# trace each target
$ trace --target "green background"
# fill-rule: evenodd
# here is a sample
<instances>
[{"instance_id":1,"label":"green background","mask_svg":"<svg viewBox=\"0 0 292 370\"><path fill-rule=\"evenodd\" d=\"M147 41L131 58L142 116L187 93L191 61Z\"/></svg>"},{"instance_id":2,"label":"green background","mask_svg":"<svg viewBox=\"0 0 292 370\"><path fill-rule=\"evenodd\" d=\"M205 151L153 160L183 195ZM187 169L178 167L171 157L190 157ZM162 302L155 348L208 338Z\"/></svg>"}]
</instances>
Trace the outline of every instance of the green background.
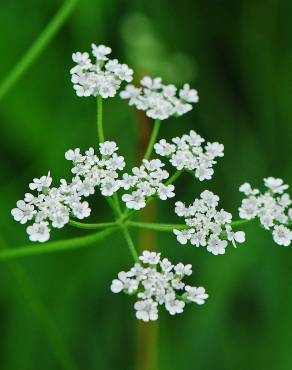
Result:
<instances>
[{"instance_id":1,"label":"green background","mask_svg":"<svg viewBox=\"0 0 292 370\"><path fill-rule=\"evenodd\" d=\"M103 43L112 47L114 56L134 67L137 79L144 74L161 75L166 82L179 84L189 82L199 91L200 102L188 115L163 122L160 136L168 139L193 129L209 140L223 142L226 156L218 161L212 181L200 183L185 175L178 181L176 198L190 203L205 187L217 193L224 208L233 212L235 220L241 199L238 188L245 181L260 187L264 176L280 177L291 184L292 56L291 1L285 0L212 0L177 1L157 0L138 1L98 0L82 0L58 34L34 64L0 102L1 178L0 205L1 246L6 248L28 244L25 227L13 221L10 211L27 190L27 185L32 178L51 172L56 181L61 177L69 178L69 165L63 157L68 148L96 146L95 99L76 97L70 83L71 54L75 51L89 51L91 42ZM214 256L201 249L179 246L172 235L143 233L133 235L142 248L157 248L174 261L191 262L194 268L193 283L205 286L211 296L204 306L188 306L183 315L171 317L161 309L158 325L137 325L131 299L124 295L113 295L108 288L117 271L131 267L131 257L121 235L117 234L92 248L56 254L29 257L13 262L0 262L0 370L54 370L58 369L101 370L226 370L291 369L292 250L275 245L269 233L255 226L247 226L247 243L236 249L229 247L225 256ZM11 0L0 3L0 80L4 78L42 30L61 5L59 1ZM137 162L151 124L117 97L104 103L105 136L118 142L122 153L130 165ZM141 216L144 221L177 222L171 200L150 209ZM107 221L112 217L106 203L100 196L90 199L97 207L90 220ZM53 240L87 233L67 227L53 232Z\"/></svg>"}]
</instances>

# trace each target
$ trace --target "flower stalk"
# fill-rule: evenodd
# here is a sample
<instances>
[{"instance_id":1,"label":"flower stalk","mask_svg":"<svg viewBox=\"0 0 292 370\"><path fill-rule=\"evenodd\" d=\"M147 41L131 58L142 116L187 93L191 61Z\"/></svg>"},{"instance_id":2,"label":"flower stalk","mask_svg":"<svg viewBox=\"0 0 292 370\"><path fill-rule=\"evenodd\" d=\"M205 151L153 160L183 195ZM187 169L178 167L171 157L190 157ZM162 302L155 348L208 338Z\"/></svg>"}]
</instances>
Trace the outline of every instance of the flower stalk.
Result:
<instances>
[{"instance_id":1,"label":"flower stalk","mask_svg":"<svg viewBox=\"0 0 292 370\"><path fill-rule=\"evenodd\" d=\"M151 156L153 151L154 145L157 140L157 139L159 132L161 124L161 121L159 120L155 120L154 122L154 126L152 131L148 146L147 147L144 157L145 159L149 159Z\"/></svg>"}]
</instances>

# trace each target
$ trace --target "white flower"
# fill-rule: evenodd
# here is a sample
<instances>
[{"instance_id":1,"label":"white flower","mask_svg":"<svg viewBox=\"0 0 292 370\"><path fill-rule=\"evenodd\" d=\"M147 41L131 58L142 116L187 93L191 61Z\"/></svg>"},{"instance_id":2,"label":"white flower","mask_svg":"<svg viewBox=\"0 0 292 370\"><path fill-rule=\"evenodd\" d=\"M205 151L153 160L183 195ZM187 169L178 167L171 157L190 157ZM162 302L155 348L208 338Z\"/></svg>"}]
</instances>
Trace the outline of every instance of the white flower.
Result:
<instances>
[{"instance_id":1,"label":"white flower","mask_svg":"<svg viewBox=\"0 0 292 370\"><path fill-rule=\"evenodd\" d=\"M200 198L203 200L207 207L212 208L217 206L219 201L219 197L210 191L206 190L201 193Z\"/></svg>"},{"instance_id":2,"label":"white flower","mask_svg":"<svg viewBox=\"0 0 292 370\"><path fill-rule=\"evenodd\" d=\"M106 141L104 142L99 144L99 150L101 154L105 156L109 156L114 155L112 154L118 150L118 147L116 143L112 141Z\"/></svg>"},{"instance_id":3,"label":"white flower","mask_svg":"<svg viewBox=\"0 0 292 370\"><path fill-rule=\"evenodd\" d=\"M170 300L166 302L165 306L166 310L171 314L169 315L173 315L177 314L182 313L185 306L185 302L178 300Z\"/></svg>"},{"instance_id":4,"label":"white flower","mask_svg":"<svg viewBox=\"0 0 292 370\"><path fill-rule=\"evenodd\" d=\"M174 265L166 258L161 259L160 253L145 251L139 258L142 264L136 263L128 272L122 271L118 274L118 278L113 280L111 286L112 292L117 293L122 292L137 296L137 300L134 306L137 319L145 321L153 321L158 319L158 306L164 306L171 316L183 312L185 304L193 302L201 305L208 297L203 287L197 288L185 285L183 281L184 276L191 276L193 267L189 264L185 265L181 263Z\"/></svg>"},{"instance_id":5,"label":"white flower","mask_svg":"<svg viewBox=\"0 0 292 370\"><path fill-rule=\"evenodd\" d=\"M29 184L29 188L32 190L36 190L39 192L43 191L44 189L49 188L52 182L52 178L50 176L50 171L47 176L43 176L40 178L34 178L32 183Z\"/></svg>"},{"instance_id":6,"label":"white flower","mask_svg":"<svg viewBox=\"0 0 292 370\"><path fill-rule=\"evenodd\" d=\"M225 249L227 246L227 242L228 241L219 239L219 237L215 235L211 235L211 236L208 241L207 246L207 250L213 254L216 255L224 254L225 253Z\"/></svg>"},{"instance_id":7,"label":"white flower","mask_svg":"<svg viewBox=\"0 0 292 370\"><path fill-rule=\"evenodd\" d=\"M252 189L249 183L241 185L240 190L247 196L242 201L239 211L240 218L250 220L258 218L263 227L268 230L273 228L273 239L277 244L286 246L290 245L292 238L292 231L287 226L291 212L288 208L291 204L291 200L289 194L283 193L288 187L288 185L284 184L282 179L278 179L273 177L264 178L264 183L268 190L264 193L260 193L259 189Z\"/></svg>"},{"instance_id":8,"label":"white flower","mask_svg":"<svg viewBox=\"0 0 292 370\"><path fill-rule=\"evenodd\" d=\"M21 222L19 223L24 224L28 221L31 220L36 212L33 205L25 203L26 202L22 200L18 200L16 204L17 208L12 209L11 213L15 220L16 221Z\"/></svg>"},{"instance_id":9,"label":"white flower","mask_svg":"<svg viewBox=\"0 0 292 370\"><path fill-rule=\"evenodd\" d=\"M181 262L174 267L176 274L184 276L182 275L185 275L190 276L192 273L192 266L191 264L183 265Z\"/></svg>"},{"instance_id":10,"label":"white flower","mask_svg":"<svg viewBox=\"0 0 292 370\"><path fill-rule=\"evenodd\" d=\"M176 137L172 139L172 143L168 143L164 138L154 145L154 148L157 154L168 158L170 163L178 170L187 170L194 171L194 176L201 181L206 180L210 180L214 174L213 165L216 164L216 158L224 156L224 146L216 142L212 143L208 143L205 147L202 146L205 140L195 132L192 129L189 134L181 137Z\"/></svg>"},{"instance_id":11,"label":"white flower","mask_svg":"<svg viewBox=\"0 0 292 370\"><path fill-rule=\"evenodd\" d=\"M211 159L213 159L217 157L223 157L224 155L224 145L217 142L212 142L214 143L207 143L206 147L205 145L206 155Z\"/></svg>"},{"instance_id":12,"label":"white flower","mask_svg":"<svg viewBox=\"0 0 292 370\"><path fill-rule=\"evenodd\" d=\"M107 168L110 170L116 171L117 170L123 170L125 166L124 156L119 156L115 153L111 156L112 157L105 162Z\"/></svg>"},{"instance_id":13,"label":"white flower","mask_svg":"<svg viewBox=\"0 0 292 370\"><path fill-rule=\"evenodd\" d=\"M96 58L99 61L104 61L108 60L108 57L105 56L109 54L112 52L111 48L104 45L102 45L96 46L93 42L92 44L92 53Z\"/></svg>"},{"instance_id":14,"label":"white flower","mask_svg":"<svg viewBox=\"0 0 292 370\"><path fill-rule=\"evenodd\" d=\"M101 187L100 185L101 194L104 196L112 196L120 187L120 182L108 176L101 180Z\"/></svg>"},{"instance_id":15,"label":"white flower","mask_svg":"<svg viewBox=\"0 0 292 370\"><path fill-rule=\"evenodd\" d=\"M202 165L198 166L195 172L195 175L200 181L209 180L211 179L214 173L214 170L211 168L205 166L205 165Z\"/></svg>"},{"instance_id":16,"label":"white flower","mask_svg":"<svg viewBox=\"0 0 292 370\"><path fill-rule=\"evenodd\" d=\"M236 247L236 242L241 243L245 242L245 234L243 231L233 232L231 227L230 225L226 225L225 229L227 234L227 239L232 242L233 246Z\"/></svg>"},{"instance_id":17,"label":"white flower","mask_svg":"<svg viewBox=\"0 0 292 370\"><path fill-rule=\"evenodd\" d=\"M258 212L258 205L259 205L256 197L252 196L252 197L244 199L243 200L240 208L239 209L239 214L240 218L245 219L251 220L251 219L255 218Z\"/></svg>"},{"instance_id":18,"label":"white flower","mask_svg":"<svg viewBox=\"0 0 292 370\"><path fill-rule=\"evenodd\" d=\"M189 208L185 206L185 204L184 203L179 201L175 203L175 212L178 216L183 217L185 217L189 215Z\"/></svg>"},{"instance_id":19,"label":"white flower","mask_svg":"<svg viewBox=\"0 0 292 370\"><path fill-rule=\"evenodd\" d=\"M247 183L242 184L239 188L239 191L244 193L244 194L248 196L251 195L255 195L259 193L259 190L257 189L252 189L250 184L246 182Z\"/></svg>"},{"instance_id":20,"label":"white flower","mask_svg":"<svg viewBox=\"0 0 292 370\"><path fill-rule=\"evenodd\" d=\"M173 267L173 266L170 261L166 258L165 257L162 261L161 259L160 266L162 270L162 271L167 272L171 271Z\"/></svg>"},{"instance_id":21,"label":"white flower","mask_svg":"<svg viewBox=\"0 0 292 370\"><path fill-rule=\"evenodd\" d=\"M138 98L139 97L141 92L141 88L136 88L134 85L128 84L125 89L126 90L121 91L120 96L123 99L129 99L129 105L131 106L137 104Z\"/></svg>"},{"instance_id":22,"label":"white flower","mask_svg":"<svg viewBox=\"0 0 292 370\"><path fill-rule=\"evenodd\" d=\"M120 64L116 70L115 72L118 77L123 81L130 82L133 80L133 70L129 68L126 64Z\"/></svg>"},{"instance_id":23,"label":"white flower","mask_svg":"<svg viewBox=\"0 0 292 370\"><path fill-rule=\"evenodd\" d=\"M142 86L143 86L151 90L157 90L163 87L161 82L163 80L159 77L152 79L151 77L147 76L145 76L140 82Z\"/></svg>"},{"instance_id":24,"label":"white flower","mask_svg":"<svg viewBox=\"0 0 292 370\"><path fill-rule=\"evenodd\" d=\"M146 299L148 300L141 301L137 301L134 306L134 307L136 311L136 318L146 322L150 321L154 321L158 319L158 313L157 306L158 304L151 299Z\"/></svg>"},{"instance_id":25,"label":"white flower","mask_svg":"<svg viewBox=\"0 0 292 370\"><path fill-rule=\"evenodd\" d=\"M82 68L89 69L91 66L91 62L89 56L90 55L86 52L82 53L78 52L72 54L72 60L79 65L77 66ZM79 68L78 69L79 71Z\"/></svg>"},{"instance_id":26,"label":"white flower","mask_svg":"<svg viewBox=\"0 0 292 370\"><path fill-rule=\"evenodd\" d=\"M124 174L123 175L123 180L121 180L121 188L122 186L125 190L129 190L130 188L135 186L138 182L139 181L137 176L132 176L126 173Z\"/></svg>"},{"instance_id":27,"label":"white flower","mask_svg":"<svg viewBox=\"0 0 292 370\"><path fill-rule=\"evenodd\" d=\"M113 97L115 96L123 81L131 82L133 78L133 70L129 68L126 64L120 64L117 59L109 60L108 55L112 52L109 47L102 45L97 46L92 43L92 53L97 61L92 64L88 53L82 53L78 52L73 54L72 58L76 65L70 70L73 87L76 92L77 96L96 96L100 96L103 98Z\"/></svg>"},{"instance_id":28,"label":"white flower","mask_svg":"<svg viewBox=\"0 0 292 370\"><path fill-rule=\"evenodd\" d=\"M81 162L85 159L84 158L80 153L80 149L78 148L77 148L73 150L72 149L68 150L65 154L65 159L71 161L73 161L75 163Z\"/></svg>"},{"instance_id":29,"label":"white flower","mask_svg":"<svg viewBox=\"0 0 292 370\"><path fill-rule=\"evenodd\" d=\"M173 185L169 185L159 184L157 191L158 195L161 200L167 200L165 199L171 198L175 196L175 195L174 191L173 193L174 187Z\"/></svg>"},{"instance_id":30,"label":"white flower","mask_svg":"<svg viewBox=\"0 0 292 370\"><path fill-rule=\"evenodd\" d=\"M168 143L167 143L165 139L161 139L159 142L154 145L154 150L155 148L156 153L162 156L168 156L175 152L176 149L175 145Z\"/></svg>"},{"instance_id":31,"label":"white flower","mask_svg":"<svg viewBox=\"0 0 292 370\"><path fill-rule=\"evenodd\" d=\"M78 148L68 150L65 154L66 159L72 161L73 167L70 171L75 175L70 182L61 179L59 187L50 188L52 181L50 174L39 179L35 178L30 185L30 189L36 191L36 195L30 193L26 193L24 199L17 202L17 207L11 211L12 215L17 222L24 223L33 219L36 224L41 224L46 223L46 227L61 228L68 223L71 215L76 218L81 219L88 217L91 211L87 202L82 201L82 197L87 197L95 193L98 187L104 196L110 196L119 190L123 183L119 178L119 172L124 168L125 164L124 157L118 156L116 152L118 148L116 143L108 141L100 145L101 158L95 154L94 148L89 148L83 155ZM39 241L35 237L34 241Z\"/></svg>"},{"instance_id":32,"label":"white flower","mask_svg":"<svg viewBox=\"0 0 292 370\"><path fill-rule=\"evenodd\" d=\"M50 231L48 227L48 223L44 222L39 222L41 223L35 223L32 225L27 227L27 232L31 241L45 242L49 240L50 235Z\"/></svg>"},{"instance_id":33,"label":"white flower","mask_svg":"<svg viewBox=\"0 0 292 370\"><path fill-rule=\"evenodd\" d=\"M188 102L189 103L197 103L199 100L198 94L197 90L193 89L190 89L190 85L188 84L184 84L183 89L180 90L179 93L180 98Z\"/></svg>"},{"instance_id":34,"label":"white flower","mask_svg":"<svg viewBox=\"0 0 292 370\"><path fill-rule=\"evenodd\" d=\"M119 280L118 279L114 279L112 282L111 287L111 291L114 293L118 293L122 291L124 287L123 283Z\"/></svg>"},{"instance_id":35,"label":"white flower","mask_svg":"<svg viewBox=\"0 0 292 370\"><path fill-rule=\"evenodd\" d=\"M132 209L138 210L143 208L146 206L146 202L145 198L143 194L140 190L136 190L138 191L135 191L131 194L125 194L122 196L122 200L126 203L127 208Z\"/></svg>"},{"instance_id":36,"label":"white flower","mask_svg":"<svg viewBox=\"0 0 292 370\"><path fill-rule=\"evenodd\" d=\"M163 85L160 77L152 79L151 77L147 76L140 81L141 87L137 88L132 85L127 85L125 89L120 94L121 99L129 99L129 105L134 105L137 109L145 111L147 116L153 119L163 120L168 118L173 115L180 116L186 113L192 109L192 105L189 103L198 103L198 98L197 91L190 88L188 84L185 84L183 88L179 91L178 98L176 95L177 90L175 86L171 84L169 85Z\"/></svg>"},{"instance_id":37,"label":"white flower","mask_svg":"<svg viewBox=\"0 0 292 370\"><path fill-rule=\"evenodd\" d=\"M120 185L126 190L135 189L131 194L123 194L122 199L128 208L133 209L140 209L146 207L146 198L157 195L160 199L165 200L174 196L174 185L166 185L161 182L169 177L169 173L161 167L165 165L158 159L149 160L143 159L141 167L134 167L132 170L133 175L124 174Z\"/></svg>"},{"instance_id":38,"label":"white flower","mask_svg":"<svg viewBox=\"0 0 292 370\"><path fill-rule=\"evenodd\" d=\"M88 202L84 201L86 202L80 202L72 205L72 211L75 216L79 219L81 219L85 218L89 216L91 212L91 210L89 207L89 206Z\"/></svg>"},{"instance_id":39,"label":"white flower","mask_svg":"<svg viewBox=\"0 0 292 370\"><path fill-rule=\"evenodd\" d=\"M292 236L292 231L283 225L277 225L274 227L273 234L273 238L276 243L280 245L287 246L288 246L291 244Z\"/></svg>"},{"instance_id":40,"label":"white flower","mask_svg":"<svg viewBox=\"0 0 292 370\"><path fill-rule=\"evenodd\" d=\"M173 231L177 238L177 240L180 244L184 245L187 244L188 240L190 240L191 234L189 231L190 230L180 230L174 229Z\"/></svg>"},{"instance_id":41,"label":"white flower","mask_svg":"<svg viewBox=\"0 0 292 370\"><path fill-rule=\"evenodd\" d=\"M235 247L235 242L243 243L245 239L245 234L241 231L233 232L231 226L232 218L231 214L222 209L217 212L219 197L210 191L206 190L201 193L200 198L198 198L188 207L181 202L176 202L175 207L175 211L178 216L185 218L186 229L182 230L173 229L179 243L183 245L189 243L197 247L206 247L207 251L208 251L215 255L224 254L227 246L227 242L224 237L231 242ZM225 228L226 234L222 233Z\"/></svg>"},{"instance_id":42,"label":"white flower","mask_svg":"<svg viewBox=\"0 0 292 370\"><path fill-rule=\"evenodd\" d=\"M196 303L200 305L204 304L206 299L208 298L208 294L206 294L205 288L201 287L196 287L186 286L185 289L186 293L187 291L186 298L190 301Z\"/></svg>"},{"instance_id":43,"label":"white flower","mask_svg":"<svg viewBox=\"0 0 292 370\"><path fill-rule=\"evenodd\" d=\"M284 190L288 189L289 186L283 183L283 180L279 178L269 177L264 179L265 186L270 189L273 193L277 193L281 194L285 191Z\"/></svg>"},{"instance_id":44,"label":"white flower","mask_svg":"<svg viewBox=\"0 0 292 370\"><path fill-rule=\"evenodd\" d=\"M138 258L144 263L147 264L155 265L159 263L160 259L160 253L145 251L141 254L143 255Z\"/></svg>"}]
</instances>

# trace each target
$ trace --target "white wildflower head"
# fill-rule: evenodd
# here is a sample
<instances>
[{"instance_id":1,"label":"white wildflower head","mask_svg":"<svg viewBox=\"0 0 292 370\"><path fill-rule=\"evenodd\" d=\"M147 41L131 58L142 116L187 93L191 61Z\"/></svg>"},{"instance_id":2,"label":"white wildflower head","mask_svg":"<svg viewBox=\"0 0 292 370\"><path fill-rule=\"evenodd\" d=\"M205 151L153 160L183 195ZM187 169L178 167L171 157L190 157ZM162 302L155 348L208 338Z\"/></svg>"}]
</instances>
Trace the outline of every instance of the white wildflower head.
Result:
<instances>
[{"instance_id":1,"label":"white wildflower head","mask_svg":"<svg viewBox=\"0 0 292 370\"><path fill-rule=\"evenodd\" d=\"M252 189L250 184L246 183L240 186L239 190L245 194L246 198L243 199L239 210L239 216L243 219L250 220L258 218L263 227L268 230L272 230L273 239L278 245L289 246L292 240L292 232L288 227L292 220L291 201L289 194L284 192L284 191L288 189L288 185L284 184L282 179L272 177L264 178L264 183L267 189L263 194L257 189Z\"/></svg>"},{"instance_id":2,"label":"white wildflower head","mask_svg":"<svg viewBox=\"0 0 292 370\"><path fill-rule=\"evenodd\" d=\"M131 82L133 78L133 70L129 68L126 64L120 64L117 59L109 60L109 55L111 52L111 48L103 45L96 46L95 44L92 44L92 53L94 57L94 61L91 60L89 54L77 52L72 55L72 59L76 64L71 70L71 80L77 96L100 96L103 98L114 97L123 81Z\"/></svg>"},{"instance_id":3,"label":"white wildflower head","mask_svg":"<svg viewBox=\"0 0 292 370\"><path fill-rule=\"evenodd\" d=\"M192 130L191 130L189 134L173 138L169 144L164 138L154 145L154 149L158 155L168 158L170 163L178 170L189 170L194 171L194 176L201 181L206 180L210 180L214 174L213 165L217 163L216 158L219 157L223 157L224 153L224 146L216 142L210 143L209 142L203 146L205 139Z\"/></svg>"},{"instance_id":4,"label":"white wildflower head","mask_svg":"<svg viewBox=\"0 0 292 370\"><path fill-rule=\"evenodd\" d=\"M131 194L123 194L122 199L126 204L127 208L138 210L145 207L148 198L155 196L162 200L166 200L175 196L173 185L162 183L169 177L169 173L163 169L164 165L159 159L148 160L144 159L140 167L134 167L132 170L132 174L124 174L123 178L121 181L121 186L126 190L131 190Z\"/></svg>"},{"instance_id":5,"label":"white wildflower head","mask_svg":"<svg viewBox=\"0 0 292 370\"><path fill-rule=\"evenodd\" d=\"M130 84L120 93L120 98L129 100L129 105L134 106L138 109L145 111L147 116L153 119L164 120L172 116L180 116L188 112L192 109L192 104L197 103L199 99L197 91L194 89L190 89L190 85L186 84L177 92L177 88L173 85L166 85L162 84L162 79L159 77L153 79L147 76L140 81L141 87L138 88Z\"/></svg>"},{"instance_id":6,"label":"white wildflower head","mask_svg":"<svg viewBox=\"0 0 292 370\"><path fill-rule=\"evenodd\" d=\"M179 243L183 245L189 243L197 247L205 247L210 252L215 255L224 254L229 240L235 247L237 243L243 243L245 240L245 235L243 231L234 232L231 227L232 215L224 210L217 210L217 206L219 201L219 197L208 190L206 190L201 193L200 198L195 200L190 206L186 206L181 202L176 202L175 207L175 211L177 215L185 219L185 226L182 230L175 229L173 230Z\"/></svg>"},{"instance_id":7,"label":"white wildflower head","mask_svg":"<svg viewBox=\"0 0 292 370\"><path fill-rule=\"evenodd\" d=\"M166 258L161 259L160 253L146 251L139 257L140 263L136 263L128 272L123 271L119 273L117 279L112 280L111 289L112 293L118 293L123 292L137 297L134 307L137 319L147 322L158 320L158 307L163 305L170 315L175 315L183 312L186 303L192 303L203 304L208 297L208 295L203 287L194 287L187 285L183 282L184 277L192 275L192 266L189 264L185 265L181 263L174 265Z\"/></svg>"},{"instance_id":8,"label":"white wildflower head","mask_svg":"<svg viewBox=\"0 0 292 370\"><path fill-rule=\"evenodd\" d=\"M79 148L68 150L65 154L65 158L72 162L73 166L71 170L74 176L69 184L65 179L61 179L59 187L51 187L52 181L50 174L35 179L29 185L30 190L34 191L34 194L30 193L25 194L24 200L19 200L14 208L11 212L15 220L23 224L31 221L32 225L28 226L27 230L30 240L40 242L45 242L50 238L50 228L62 228L68 223L71 217L79 219L83 219L89 216L91 212L88 202L81 199L95 193L97 187L103 196L110 196L120 189L122 182L118 179L120 171L124 169L125 165L124 157L118 155L116 152L118 149L116 142L107 141L99 145L99 155L95 154L94 148L89 148L83 155Z\"/></svg>"}]
</instances>

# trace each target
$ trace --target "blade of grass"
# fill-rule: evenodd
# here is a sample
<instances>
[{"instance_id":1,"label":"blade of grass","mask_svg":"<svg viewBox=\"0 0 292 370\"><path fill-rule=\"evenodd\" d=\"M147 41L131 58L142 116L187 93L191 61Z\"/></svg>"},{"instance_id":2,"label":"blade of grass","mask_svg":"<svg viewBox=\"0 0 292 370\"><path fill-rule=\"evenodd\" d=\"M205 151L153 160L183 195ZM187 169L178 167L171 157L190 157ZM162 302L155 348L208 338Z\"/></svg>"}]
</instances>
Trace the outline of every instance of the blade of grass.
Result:
<instances>
[{"instance_id":1,"label":"blade of grass","mask_svg":"<svg viewBox=\"0 0 292 370\"><path fill-rule=\"evenodd\" d=\"M9 90L21 77L25 72L34 62L37 58L43 51L49 43L57 33L68 18L74 8L79 0L68 0L64 2L64 3L39 36L19 61L12 69L8 75L4 79L0 85L0 101Z\"/></svg>"}]
</instances>

